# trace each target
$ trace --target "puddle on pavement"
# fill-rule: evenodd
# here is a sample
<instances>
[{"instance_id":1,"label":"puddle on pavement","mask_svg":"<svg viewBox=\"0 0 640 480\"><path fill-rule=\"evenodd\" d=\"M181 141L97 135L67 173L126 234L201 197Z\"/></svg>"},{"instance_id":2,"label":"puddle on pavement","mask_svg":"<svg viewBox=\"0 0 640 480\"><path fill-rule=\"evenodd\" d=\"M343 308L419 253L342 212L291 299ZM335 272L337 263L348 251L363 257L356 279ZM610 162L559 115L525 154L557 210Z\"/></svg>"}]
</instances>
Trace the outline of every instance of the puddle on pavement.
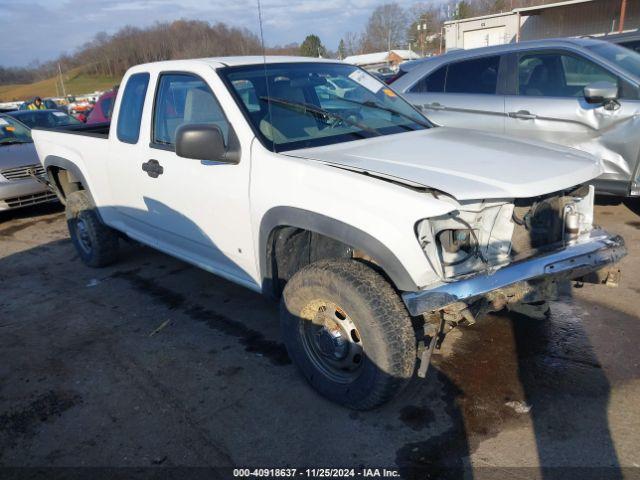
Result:
<instances>
[{"instance_id":1,"label":"puddle on pavement","mask_svg":"<svg viewBox=\"0 0 640 480\"><path fill-rule=\"evenodd\" d=\"M423 467L429 468L446 467L441 473L446 479L446 472L467 465L467 457L476 450L480 442L494 436L507 427L529 425L537 420L539 426L543 424L548 434L553 436L555 430L566 430L560 434L571 437L571 424L551 425L543 412L563 401L566 408L565 393L608 399L609 384L594 353L580 319L580 308L561 302L553 302L551 319L537 320L513 313L492 315L473 326L459 330L446 339L442 354L433 357L429 381L438 383L434 389L440 393L450 426L444 433L429 435L429 400L425 400L425 406L406 407L399 412L399 419L411 430L424 430L425 441L406 444L396 452L396 464L402 468ZM532 411L524 413L530 405Z\"/></svg>"}]
</instances>

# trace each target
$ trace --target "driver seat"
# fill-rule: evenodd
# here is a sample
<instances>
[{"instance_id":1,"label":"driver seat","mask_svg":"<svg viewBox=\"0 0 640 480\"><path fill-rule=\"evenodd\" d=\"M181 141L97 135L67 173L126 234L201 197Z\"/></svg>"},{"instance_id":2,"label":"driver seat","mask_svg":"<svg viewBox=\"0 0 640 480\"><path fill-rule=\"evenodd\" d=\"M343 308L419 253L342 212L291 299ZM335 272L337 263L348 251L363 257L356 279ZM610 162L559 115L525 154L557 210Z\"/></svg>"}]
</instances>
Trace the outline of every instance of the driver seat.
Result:
<instances>
[{"instance_id":1,"label":"driver seat","mask_svg":"<svg viewBox=\"0 0 640 480\"><path fill-rule=\"evenodd\" d=\"M270 140L276 143L286 143L297 139L301 140L317 134L320 130L318 126L316 118L311 115L296 111L290 108L272 103L267 108L267 114L261 121L259 127L261 132ZM290 80L283 80L275 83L270 95L273 98L285 100L298 103L308 103L305 94L304 87L300 86L293 86Z\"/></svg>"}]
</instances>

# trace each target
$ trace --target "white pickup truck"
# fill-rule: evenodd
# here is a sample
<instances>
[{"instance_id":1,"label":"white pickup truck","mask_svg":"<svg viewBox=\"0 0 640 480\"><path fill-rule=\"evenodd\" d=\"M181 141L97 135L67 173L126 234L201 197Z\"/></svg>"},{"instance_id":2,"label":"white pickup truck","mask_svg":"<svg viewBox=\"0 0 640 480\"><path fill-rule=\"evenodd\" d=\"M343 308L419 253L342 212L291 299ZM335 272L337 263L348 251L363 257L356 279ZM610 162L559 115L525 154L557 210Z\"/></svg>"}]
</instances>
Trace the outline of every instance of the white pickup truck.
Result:
<instances>
[{"instance_id":1,"label":"white pickup truck","mask_svg":"<svg viewBox=\"0 0 640 480\"><path fill-rule=\"evenodd\" d=\"M111 125L99 125L80 130L33 130L34 143L52 186L66 206L70 235L84 263L97 268L115 261L120 237L129 237L254 290L281 299L282 335L289 355L312 386L324 396L355 409L370 409L392 398L416 372L424 375L432 352L449 326L475 322L488 312L514 305L542 302L554 294L558 282L573 279L612 284L617 281L613 264L626 253L623 240L593 226L594 191L589 183L603 171L595 157L567 148L462 130L436 127L387 86L357 67L334 61L285 57L236 57L164 62L136 66L127 72L116 100Z\"/></svg>"}]
</instances>

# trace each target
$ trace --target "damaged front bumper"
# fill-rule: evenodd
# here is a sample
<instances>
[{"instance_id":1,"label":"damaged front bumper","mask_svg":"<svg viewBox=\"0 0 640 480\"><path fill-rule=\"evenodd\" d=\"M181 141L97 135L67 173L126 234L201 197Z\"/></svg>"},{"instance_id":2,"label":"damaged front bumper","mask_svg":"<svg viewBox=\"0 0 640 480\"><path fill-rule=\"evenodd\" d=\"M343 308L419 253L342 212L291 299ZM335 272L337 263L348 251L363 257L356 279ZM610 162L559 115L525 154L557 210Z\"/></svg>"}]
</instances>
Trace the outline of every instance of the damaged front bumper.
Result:
<instances>
[{"instance_id":1,"label":"damaged front bumper","mask_svg":"<svg viewBox=\"0 0 640 480\"><path fill-rule=\"evenodd\" d=\"M534 257L515 261L505 266L499 267L489 273L478 274L455 281L440 284L436 287L414 292L406 292L402 296L409 313L414 316L438 310L457 302L464 302L468 303L481 298L499 289L552 277L559 279L575 279L586 276L618 261L627 254L622 236L614 236L603 230L596 229L580 237L561 247L542 252Z\"/></svg>"}]
</instances>

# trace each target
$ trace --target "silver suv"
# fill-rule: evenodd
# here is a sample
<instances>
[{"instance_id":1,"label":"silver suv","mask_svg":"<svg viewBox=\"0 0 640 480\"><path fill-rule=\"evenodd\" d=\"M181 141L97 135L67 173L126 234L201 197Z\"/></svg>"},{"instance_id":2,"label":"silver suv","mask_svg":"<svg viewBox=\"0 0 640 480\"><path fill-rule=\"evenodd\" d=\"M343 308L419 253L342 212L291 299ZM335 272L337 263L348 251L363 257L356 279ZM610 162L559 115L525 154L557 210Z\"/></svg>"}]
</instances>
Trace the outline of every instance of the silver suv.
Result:
<instances>
[{"instance_id":1,"label":"silver suv","mask_svg":"<svg viewBox=\"0 0 640 480\"><path fill-rule=\"evenodd\" d=\"M434 123L454 127L469 128L561 144L589 152L602 159L605 172L596 182L597 192L623 196L640 196L640 54L611 43L593 39L550 39L469 50L458 50L436 57L409 63L402 67L400 78L393 83L393 88L422 110Z\"/></svg>"}]
</instances>

